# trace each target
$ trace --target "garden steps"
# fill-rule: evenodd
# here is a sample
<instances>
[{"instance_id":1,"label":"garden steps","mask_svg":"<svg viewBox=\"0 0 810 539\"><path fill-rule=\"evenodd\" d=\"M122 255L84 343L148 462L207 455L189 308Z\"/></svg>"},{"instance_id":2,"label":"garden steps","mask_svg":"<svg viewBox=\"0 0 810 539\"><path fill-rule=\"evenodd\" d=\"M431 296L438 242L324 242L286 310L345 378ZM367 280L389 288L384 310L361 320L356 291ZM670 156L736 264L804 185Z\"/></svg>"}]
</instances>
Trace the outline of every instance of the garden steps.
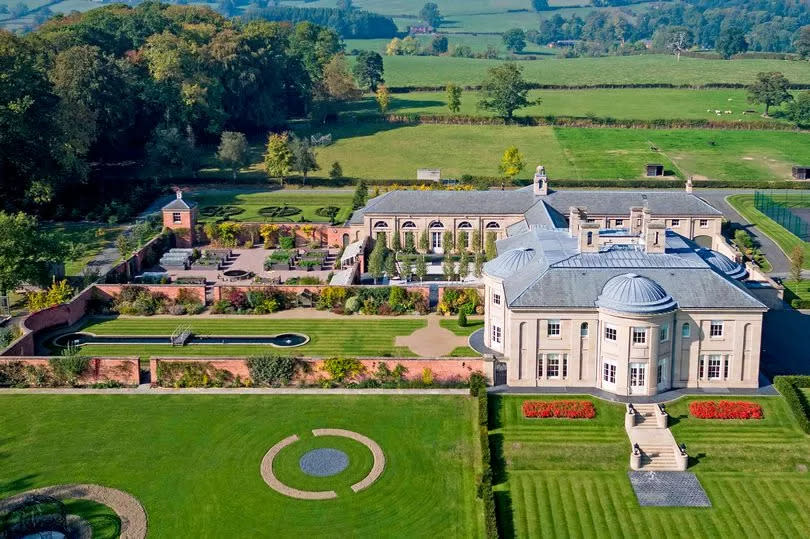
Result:
<instances>
[{"instance_id":1,"label":"garden steps","mask_svg":"<svg viewBox=\"0 0 810 539\"><path fill-rule=\"evenodd\" d=\"M683 471L685 468L683 459L678 452L676 441L665 421L664 426L659 426L659 419L660 411L657 404L639 404L633 406L634 413L630 422L626 424L626 431L630 440L632 451L637 446L641 455L631 456L631 467L636 470L651 471Z\"/></svg>"}]
</instances>

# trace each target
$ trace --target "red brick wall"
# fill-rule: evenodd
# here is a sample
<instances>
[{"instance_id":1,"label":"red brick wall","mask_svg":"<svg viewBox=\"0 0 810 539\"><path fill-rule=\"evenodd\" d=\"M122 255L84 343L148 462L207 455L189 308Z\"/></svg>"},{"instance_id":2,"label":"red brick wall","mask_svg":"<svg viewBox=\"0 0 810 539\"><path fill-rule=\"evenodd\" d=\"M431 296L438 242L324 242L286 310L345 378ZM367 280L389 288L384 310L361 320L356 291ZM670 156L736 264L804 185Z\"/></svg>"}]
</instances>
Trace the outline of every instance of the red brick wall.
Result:
<instances>
[{"instance_id":1,"label":"red brick wall","mask_svg":"<svg viewBox=\"0 0 810 539\"><path fill-rule=\"evenodd\" d=\"M117 381L125 385L137 385L139 381L139 361L137 357L127 358L111 358L100 357L91 359L89 368L79 379L80 385L87 385L110 380ZM8 357L0 358L0 364L20 361L27 365L38 367L49 367L49 357L28 356L26 357Z\"/></svg>"},{"instance_id":2,"label":"red brick wall","mask_svg":"<svg viewBox=\"0 0 810 539\"><path fill-rule=\"evenodd\" d=\"M142 284L135 285L129 284L98 284L94 286L103 295L109 297L120 294L122 288L126 286L136 286L139 288L145 288L152 292L159 293L164 295L171 299L176 298L182 289L191 290L203 303L205 298L205 285L170 285L150 284L146 285Z\"/></svg>"},{"instance_id":3,"label":"red brick wall","mask_svg":"<svg viewBox=\"0 0 810 539\"><path fill-rule=\"evenodd\" d=\"M325 288L329 285L266 285L238 286L218 285L213 287L213 297L215 302L222 298L224 289L237 289L246 292L252 289L255 290L266 288L297 294L305 290L319 294L321 289ZM408 291L421 293L426 300L429 296L429 287L407 287ZM345 287L348 288L355 288L353 287Z\"/></svg>"},{"instance_id":4,"label":"red brick wall","mask_svg":"<svg viewBox=\"0 0 810 539\"><path fill-rule=\"evenodd\" d=\"M177 247L192 247L194 242L193 234L196 223L197 211L196 207L191 210L177 210L173 211L167 210L163 211L163 226L175 231L176 243ZM180 213L180 223L174 223L173 216L174 213ZM178 234L177 231L184 231L184 234Z\"/></svg>"},{"instance_id":5,"label":"red brick wall","mask_svg":"<svg viewBox=\"0 0 810 539\"><path fill-rule=\"evenodd\" d=\"M436 381L444 381L456 378L467 378L473 371L483 371L483 360L479 358L435 359L368 358L361 361L369 374L374 373L380 363L386 363L392 371L399 362L408 369L407 378L412 379L421 379L423 368L430 368ZM161 357L150 359L151 379L155 385L158 379L158 365L161 361L174 362L210 362L214 368L230 372L234 377L239 376L243 381L250 378L246 360L233 358L177 358ZM322 376L327 376L321 369L324 360L306 359L312 366L311 372L304 377L305 381L312 383Z\"/></svg>"}]
</instances>

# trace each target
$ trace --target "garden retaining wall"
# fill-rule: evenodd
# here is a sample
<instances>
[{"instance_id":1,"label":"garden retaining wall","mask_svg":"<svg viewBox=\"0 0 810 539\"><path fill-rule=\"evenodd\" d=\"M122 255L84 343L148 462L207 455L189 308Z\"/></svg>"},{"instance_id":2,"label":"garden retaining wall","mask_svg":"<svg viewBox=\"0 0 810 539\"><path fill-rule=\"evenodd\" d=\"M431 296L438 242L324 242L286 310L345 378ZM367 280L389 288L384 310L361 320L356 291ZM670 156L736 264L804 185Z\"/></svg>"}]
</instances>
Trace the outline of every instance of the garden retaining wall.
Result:
<instances>
[{"instance_id":1,"label":"garden retaining wall","mask_svg":"<svg viewBox=\"0 0 810 539\"><path fill-rule=\"evenodd\" d=\"M424 368L431 369L435 381L449 381L459 378L466 379L472 372L483 371L484 363L483 358L422 359L400 358L385 358L363 358L359 360L369 373L373 373L380 363L386 363L392 371L398 363L404 365L408 370L406 377L410 379L420 379ZM210 363L214 368L227 371L234 377L238 376L243 380L249 379L250 375L247 364L247 360L243 358L214 358L152 357L150 361L150 371L152 384L156 386L158 379L158 366L160 362L183 363ZM315 383L319 377L328 376L322 371L323 359L303 358L311 367L310 372L301 379L306 383Z\"/></svg>"},{"instance_id":2,"label":"garden retaining wall","mask_svg":"<svg viewBox=\"0 0 810 539\"><path fill-rule=\"evenodd\" d=\"M79 385L87 385L109 381L115 381L123 385L132 386L139 385L139 359L135 357L116 358L104 357L93 357L90 361L89 369L78 378ZM46 367L50 369L48 357L36 356L25 356L21 357L6 357L0 358L0 365L16 362L20 362L27 366L40 367Z\"/></svg>"},{"instance_id":3,"label":"garden retaining wall","mask_svg":"<svg viewBox=\"0 0 810 539\"><path fill-rule=\"evenodd\" d=\"M194 293L201 302L205 304L205 291L206 287L203 285L147 284L96 284L95 288L100 294L100 296L108 299L120 293L123 287L136 287L149 290L150 292L162 294L170 299L174 299L179 295L181 290L188 290Z\"/></svg>"},{"instance_id":4,"label":"garden retaining wall","mask_svg":"<svg viewBox=\"0 0 810 539\"><path fill-rule=\"evenodd\" d=\"M305 291L317 294L323 289L330 285L264 285L258 284L256 285L217 285L212 288L214 302L219 301L224 296L224 290L236 289L243 292L247 292L251 290L257 290L266 289L295 294L299 294ZM409 287L406 288L410 292L419 292L425 299L429 298L429 287ZM336 288L369 288L366 286L346 286ZM441 297L443 288L440 288L439 292Z\"/></svg>"}]
</instances>

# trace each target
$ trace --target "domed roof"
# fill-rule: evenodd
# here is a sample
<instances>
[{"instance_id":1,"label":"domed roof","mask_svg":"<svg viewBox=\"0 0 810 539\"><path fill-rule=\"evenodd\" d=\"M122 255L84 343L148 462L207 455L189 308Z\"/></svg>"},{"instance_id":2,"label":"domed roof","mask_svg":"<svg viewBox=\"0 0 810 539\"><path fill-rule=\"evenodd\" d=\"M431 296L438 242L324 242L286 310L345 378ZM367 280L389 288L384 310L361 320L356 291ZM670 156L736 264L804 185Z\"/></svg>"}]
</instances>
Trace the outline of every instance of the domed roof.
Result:
<instances>
[{"instance_id":1,"label":"domed roof","mask_svg":"<svg viewBox=\"0 0 810 539\"><path fill-rule=\"evenodd\" d=\"M530 248L517 248L507 251L484 265L484 270L487 275L499 278L506 278L523 268L527 264L536 256L535 250Z\"/></svg>"},{"instance_id":2,"label":"domed roof","mask_svg":"<svg viewBox=\"0 0 810 539\"><path fill-rule=\"evenodd\" d=\"M631 273L614 276L605 284L600 295L597 300L597 305L602 308L624 313L641 314L655 314L669 311L677 307L677 303L658 283L651 279Z\"/></svg>"},{"instance_id":3,"label":"domed roof","mask_svg":"<svg viewBox=\"0 0 810 539\"><path fill-rule=\"evenodd\" d=\"M732 260L726 256L718 252L708 249L701 249L698 253L702 258L718 272L725 275L730 278L737 280L744 280L748 275L747 271L744 266Z\"/></svg>"}]
</instances>

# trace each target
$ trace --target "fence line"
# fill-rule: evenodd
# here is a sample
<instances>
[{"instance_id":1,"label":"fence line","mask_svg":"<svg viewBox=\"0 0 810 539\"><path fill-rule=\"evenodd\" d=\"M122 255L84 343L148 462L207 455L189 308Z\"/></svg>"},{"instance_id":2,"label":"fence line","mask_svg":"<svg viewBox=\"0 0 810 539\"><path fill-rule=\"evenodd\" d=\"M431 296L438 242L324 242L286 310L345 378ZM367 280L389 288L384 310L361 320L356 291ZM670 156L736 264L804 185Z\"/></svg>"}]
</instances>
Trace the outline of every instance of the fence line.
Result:
<instances>
[{"instance_id":1,"label":"fence line","mask_svg":"<svg viewBox=\"0 0 810 539\"><path fill-rule=\"evenodd\" d=\"M804 219L793 212L788 204L795 204L798 202L800 206L810 205L810 197L804 193L793 196L784 195L784 201L780 202L772 195L757 191L754 198L755 208L804 241L810 241L810 225Z\"/></svg>"}]
</instances>

